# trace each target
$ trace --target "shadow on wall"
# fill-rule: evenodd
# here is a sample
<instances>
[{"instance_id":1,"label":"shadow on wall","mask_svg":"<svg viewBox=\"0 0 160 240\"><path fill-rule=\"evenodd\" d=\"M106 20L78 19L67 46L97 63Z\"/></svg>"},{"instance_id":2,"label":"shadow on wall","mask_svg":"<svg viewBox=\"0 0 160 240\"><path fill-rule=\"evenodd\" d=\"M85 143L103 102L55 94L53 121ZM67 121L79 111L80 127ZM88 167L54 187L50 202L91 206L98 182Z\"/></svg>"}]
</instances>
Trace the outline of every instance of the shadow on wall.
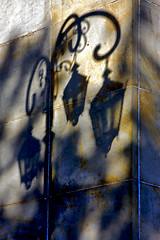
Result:
<instances>
[{"instance_id":1,"label":"shadow on wall","mask_svg":"<svg viewBox=\"0 0 160 240\"><path fill-rule=\"evenodd\" d=\"M116 136L118 136L122 112L123 102L125 91L125 87L124 89L125 84L119 82L113 81L112 82L108 76L110 72L111 71L107 68L106 68L103 75L104 79L103 84L101 88L91 103L91 105L89 113L91 118L93 130L97 147L101 149L101 151L105 153L106 154L108 153L111 147L113 141ZM119 121L117 125L115 127L114 120L116 118L115 113L115 106L119 101L121 105L119 115ZM106 119L108 115L110 115L110 119ZM119 91L122 87L123 89ZM109 94L106 92L110 92Z\"/></svg>"},{"instance_id":2,"label":"shadow on wall","mask_svg":"<svg viewBox=\"0 0 160 240\"><path fill-rule=\"evenodd\" d=\"M42 164L40 161L40 141L34 137L32 135L32 125L29 123L27 127L22 135L21 139L24 140L18 155L19 170L20 170L21 181L22 185L24 183L27 190L31 187L32 181L35 177L37 177L39 173L42 169Z\"/></svg>"},{"instance_id":3,"label":"shadow on wall","mask_svg":"<svg viewBox=\"0 0 160 240\"><path fill-rule=\"evenodd\" d=\"M96 164L95 160L99 154L103 156L97 165L97 167L101 173L105 174L107 170L107 165L105 168L105 158L111 148L112 142L118 134L125 91L125 84L114 82L109 78L108 58L116 48L120 40L120 28L118 23L114 16L106 12L100 11L91 12L79 17L75 14L71 15L64 23L59 33L53 54L52 61L52 82L50 82L50 64L47 58L40 54L45 40L45 36L42 37L41 42L36 50L23 57L19 78L14 89L18 89L19 94L24 86L24 80L29 69L32 70L29 80L26 96L26 106L25 110L28 117L25 125L18 135L17 146L14 155L17 155L17 159L20 176L20 182L25 188L25 192L19 201L25 201L28 194L34 198L41 195L39 192L39 182L36 188L33 187L33 181L35 181L44 167L44 196L38 200L33 200L21 206L21 214L18 221L14 222L14 217L5 217L6 211L16 211L18 207L10 206L3 207L1 213L1 239L46 239L47 219L45 219L50 217L49 233L53 239L71 239L78 240L84 234L83 229L87 222L96 226L100 226L98 239L104 239L105 231L116 221L116 217L121 215L125 208L127 209L125 219L120 228L119 235L120 237L125 229L130 227L130 223L128 218L129 200L128 188L119 186L113 191L109 190L110 194L108 195L104 188L91 189L68 195L66 192L80 189L84 187L76 178L83 168L85 169L84 174L93 174L93 168L89 165ZM78 70L82 67L77 61L78 54L82 54L87 44L87 33L90 27L89 17L94 18L99 16L108 19L114 24L116 34L116 38L110 50L104 54L99 54L100 50L100 45L96 46L93 52L93 59L98 62L102 61L106 61L106 66L102 74L104 79L101 88L91 102L88 112L91 122L96 145L90 159L86 162L85 158L80 157L77 151L79 142L81 138L81 132L76 128L79 124L79 120L85 110L87 90L90 77ZM58 79L58 73L62 72L63 68L68 72L70 71L68 82L65 86L62 95L62 100L66 117L66 125L70 123L75 130L63 138L62 143L59 147L59 152L54 163L55 172L53 181L51 178L51 157L52 147L57 134L52 132L57 126L52 125L54 122L54 115L53 108L58 96L60 89L58 89L59 81L63 81L63 79ZM12 71L11 66L15 60L12 56L17 46L16 43L10 45L6 59L2 65L1 74L1 90L6 87L6 83ZM33 132L35 123L39 120L33 117L39 110L45 112L46 116L46 132L42 139L37 138ZM112 110L117 103L120 103L120 113L118 122L114 126L114 110ZM10 96L9 102L13 104L20 97L15 90ZM68 50L73 55L73 59L60 61ZM41 154L42 143L45 144L45 164L43 161ZM89 212L98 222L93 222L89 220ZM5 132L5 124L1 132L1 140ZM109 123L107 117L108 111L111 112ZM64 185L61 181L61 176L64 177ZM50 208L50 216L46 214ZM4 123L7 116L3 116ZM30 211L32 216L27 217ZM67 25L71 20L71 24L67 27ZM118 223L115 224L118 229Z\"/></svg>"},{"instance_id":4,"label":"shadow on wall","mask_svg":"<svg viewBox=\"0 0 160 240\"><path fill-rule=\"evenodd\" d=\"M34 199L39 198L42 194L40 184L40 176L44 167L44 159L42 147L43 143L43 139L40 134L35 134L34 128L36 127L39 120L35 114L42 110L42 106L47 102L42 103L43 95L46 102L44 82L43 75L48 77L49 74L44 72L48 67L45 68L43 64L45 57L41 57L45 49L45 43L49 34L45 32L36 38L29 36L24 37L15 40L8 44L0 47L1 54L0 69L0 82L1 86L0 91L1 98L0 135L0 150L1 154L0 161L1 184L0 189L1 194L0 201L0 239L45 239L44 234L45 230L44 223L44 203L43 199L27 201L29 199ZM32 69L36 62L38 66L39 77L35 76L36 70L36 66ZM32 91L36 91L33 97L33 103L28 94L32 95ZM27 84L29 89L26 94ZM37 83L37 88L34 87ZM26 112L28 116L26 118Z\"/></svg>"},{"instance_id":5,"label":"shadow on wall","mask_svg":"<svg viewBox=\"0 0 160 240\"><path fill-rule=\"evenodd\" d=\"M113 186L101 186L101 184L107 183L103 179L108 170L106 162L107 155L111 148L113 140L118 136L122 114L123 104L127 81L124 83L114 81L109 78L109 74L111 71L108 66L108 59L118 45L121 36L119 24L112 14L101 11L94 11L79 17L75 14L71 15L64 23L58 36L52 60L55 83L59 86L58 80L65 89L62 93L61 89L56 89L55 105L56 103L56 97L62 96L62 100L66 119L61 115L63 124L58 126L65 129L64 134L56 136L57 129L56 125L52 126L55 131L55 137L52 144L58 148L58 150L52 160L54 166L53 170L54 174L52 194L50 234L52 239L78 240L83 239L94 239L99 240L106 239L131 239L132 235L131 216L131 183L122 184L116 184ZM87 45L89 30L91 26L90 17L100 17L109 18L114 26L116 38L112 45L111 49L103 55L99 54L101 45L94 48L92 58L97 62L105 62L105 70L102 72L103 82L100 89L94 98L92 96L88 109L87 106L87 93L90 82L90 75L83 74L81 65L78 60L80 54L82 55ZM93 132L95 144L89 159L79 154L79 146L84 131ZM85 126L85 121L84 116L87 109L92 128L87 130ZM86 143L86 147L90 148L90 142ZM84 119L84 124L81 125L81 119ZM65 133L68 126L69 130L68 134ZM63 85L63 79L68 83ZM62 110L55 110L54 114L58 111Z\"/></svg>"},{"instance_id":6,"label":"shadow on wall","mask_svg":"<svg viewBox=\"0 0 160 240\"><path fill-rule=\"evenodd\" d=\"M20 74L12 92L7 97L8 104L16 102L23 87L27 72L31 70L27 89L25 110L28 118L16 141L17 146L13 150L13 156L17 156L21 184L25 187L24 195L19 201L25 201L28 195L35 197L40 196L40 199L30 201L20 207L15 207L14 211L21 212L20 218L16 220L7 216L6 212L13 211L14 205L1 208L0 214L1 218L0 233L0 239L46 239L49 233L49 239L68 240L94 239L99 240L108 239L132 239L131 212L131 202L132 182L120 183L104 186L100 186L106 182L102 179L109 170L106 160L113 143L119 133L127 81L123 83L110 80L109 58L119 44L121 33L119 23L112 14L101 11L94 11L79 17L76 13L69 16L63 24L58 36L53 53L51 63L41 52L45 38L45 33L37 49L22 58ZM103 82L93 98L88 98L87 94L91 76L82 71L82 67L77 58L86 51L89 30L92 23L91 19L100 17L110 20L115 29L116 37L110 50L106 54L101 54L101 44L94 47L92 59L99 64L104 61L104 68L101 75ZM93 131L95 146L87 159L78 153L82 132L86 131L87 126L81 124L86 111L91 124L89 131ZM11 43L0 69L1 97L7 86L7 81L12 72L12 67L15 60L12 56L17 48L16 43ZM60 94L64 110L63 121L65 130L69 125L71 131L57 136L57 127L55 117L56 110L54 108ZM31 117L40 110L46 114L46 128L42 140L33 135L34 124L39 120ZM36 188L32 188L33 182L44 169L44 193L41 197L38 182ZM15 157L11 161L6 162L6 167L0 169L2 175L15 164ZM0 140L3 141L6 133L5 124L2 124L0 134ZM42 144L45 144L45 164L40 153ZM6 122L9 112L2 114L1 122ZM128 155L131 143L124 149L124 155ZM4 193L2 205L8 197L9 193ZM54 154L53 146L57 146L57 153ZM123 59L123 65L127 66L127 59ZM31 217L23 217L28 215L31 210ZM118 121L116 110L118 104ZM90 178L94 181L89 183ZM88 150L90 146L88 141ZM62 90L59 86L63 86Z\"/></svg>"},{"instance_id":7,"label":"shadow on wall","mask_svg":"<svg viewBox=\"0 0 160 240\"><path fill-rule=\"evenodd\" d=\"M117 235L113 238L120 239L126 235L131 234L130 209L130 189L129 184L122 186L116 185L112 190L109 186L106 191L106 187L91 189L92 184L87 186L88 190L79 191L87 183L87 179L90 175L94 175L95 183L98 186L103 180L98 175L102 176L106 174L107 168L105 159L111 148L113 140L118 136L122 112L125 89L125 84L110 80L109 76L110 70L108 66L108 59L117 47L119 43L121 34L119 24L113 15L109 13L101 11L94 11L79 17L75 14L71 15L64 23L58 36L52 58L52 73L50 73L50 65L49 60L40 53L46 36L42 37L41 42L36 50L23 57L21 64L20 76L14 89L18 89L19 94L24 85L24 81L27 71L32 69L29 80L26 96L26 102L25 111L28 117L25 125L18 135L17 143L20 143L13 154L17 156L21 184L25 187L24 195L19 201L26 201L28 194L34 198L39 197L42 199L33 200L21 206L21 211L20 219L15 222L14 217L6 219L5 215L6 211L16 211L17 208L6 206L1 210L1 239L47 239L47 230L52 239L60 239L67 240L71 239L78 240L86 234L83 230L88 225L86 232L91 229L99 227L99 235L96 239L100 240L105 238L106 234L110 233L112 238L111 230L114 225L117 229ZM110 50L104 54L100 54L101 50L101 46L97 45L93 52L93 58L97 63L101 62L105 62L105 70L102 72L103 82L100 89L92 99L89 107L88 112L95 141L95 146L89 160L80 156L78 152L78 146L81 139L81 133L78 129L80 119L85 111L89 81L91 76L88 76L80 71L81 65L77 60L78 54L82 54L87 45L87 34L90 28L90 18L96 18L98 17L109 19L115 28L116 37ZM57 155L53 162L54 168L54 179L52 179L52 172L51 161L54 142L57 137L53 132L58 127L54 124L54 108L60 89L58 88L63 79L58 77L64 69L69 75L68 80L64 85L62 96L62 101L64 108L66 126L70 124L74 130L63 137L59 146ZM11 57L15 50L17 44L11 44L8 53L0 71L2 76L1 80L2 92L5 87L6 82L12 71L10 67L6 70L6 66L11 66L14 59ZM37 138L33 132L35 124L39 119L32 117L42 110L46 115L46 132L41 139ZM44 194L42 197L39 191L39 182L35 189L32 182L37 179L44 167ZM16 101L19 96L15 90L10 97L10 103ZM114 109L117 104L119 104L119 116L118 121L114 121L116 117ZM40 151L43 143L45 146L45 164L40 153ZM67 51L72 55L72 60L65 59ZM5 125L1 132L1 140L5 132ZM26 220L24 216L28 216L29 210L33 213ZM93 165L97 165L98 173L95 173ZM72 194L67 191L78 191ZM3 121L8 118L5 115ZM81 181L77 178L79 174ZM47 226L48 219L51 220Z\"/></svg>"},{"instance_id":8,"label":"shadow on wall","mask_svg":"<svg viewBox=\"0 0 160 240\"><path fill-rule=\"evenodd\" d=\"M63 96L63 102L65 110L67 121L69 121L71 122L73 126L77 125L79 117L83 112L84 109L85 99L87 89L88 81L86 81L86 77L78 73L78 69L79 65L75 63L72 68L71 70L72 74L70 79L64 91ZM77 105L78 99L80 99L80 101Z\"/></svg>"}]
</instances>

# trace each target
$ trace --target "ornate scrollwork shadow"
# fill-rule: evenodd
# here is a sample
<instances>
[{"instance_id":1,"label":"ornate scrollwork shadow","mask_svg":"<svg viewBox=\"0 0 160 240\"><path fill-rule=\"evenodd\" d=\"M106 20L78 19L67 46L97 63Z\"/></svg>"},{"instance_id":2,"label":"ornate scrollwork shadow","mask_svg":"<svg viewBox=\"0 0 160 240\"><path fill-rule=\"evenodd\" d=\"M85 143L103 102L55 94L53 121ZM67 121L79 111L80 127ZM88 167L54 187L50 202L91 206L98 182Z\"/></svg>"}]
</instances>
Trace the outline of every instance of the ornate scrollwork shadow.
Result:
<instances>
[{"instance_id":1,"label":"ornate scrollwork shadow","mask_svg":"<svg viewBox=\"0 0 160 240\"><path fill-rule=\"evenodd\" d=\"M103 55L99 54L101 48L101 44L98 44L95 48L93 54L94 59L97 60L102 60L106 59L111 55L118 45L120 40L121 33L119 24L115 17L111 14L107 12L103 11L95 11L82 15L80 18L77 14L73 14L69 16L63 24L59 33L55 46L55 50L53 54L54 62L55 65L57 65L57 60L58 62L59 55L63 53L64 46L66 45L68 40L68 50L72 53L76 54L82 52L84 49L86 45L87 41L86 34L89 30L90 27L88 19L90 17L97 17L95 16L104 17L110 20L113 24L115 28L116 34L116 39L111 48L108 52L103 54ZM76 41L73 47L73 41L72 37L76 35L77 37ZM69 32L73 29L73 33L71 37L68 37ZM71 24L68 27L68 23L72 20L73 20ZM63 65L63 62L59 64Z\"/></svg>"},{"instance_id":2,"label":"ornate scrollwork shadow","mask_svg":"<svg viewBox=\"0 0 160 240\"><path fill-rule=\"evenodd\" d=\"M49 75L49 62L47 58L45 57L43 57L37 61L34 68L29 81L26 98L26 112L28 116L32 114L35 109L37 102L38 104L39 99L37 99L37 95L39 94L39 98L43 98L43 108L45 108L45 106L47 94L46 95L47 89L47 79ZM36 89L34 89L34 84L36 84ZM35 91L34 92L31 97L31 92L33 91ZM38 89L37 87L38 84ZM32 89L33 87L33 90Z\"/></svg>"},{"instance_id":3,"label":"ornate scrollwork shadow","mask_svg":"<svg viewBox=\"0 0 160 240\"><path fill-rule=\"evenodd\" d=\"M53 59L54 67L53 65L54 73L54 80L58 81L57 73L63 70L62 69L66 71L70 71L71 76L69 82L64 90L63 99L67 120L71 122L74 127L78 123L78 119L80 115L84 110L84 101L83 103L77 100L85 100L87 89L88 82L87 77L79 74L77 69L75 70L74 66L80 66L76 61L77 55L82 52L85 48L87 44L87 37L86 35L90 29L90 24L88 19L91 17L102 17L110 20L113 25L114 25L116 33L116 37L115 41L109 51L103 54L99 53L101 49L101 45L99 44L96 46L93 52L93 58L98 61L106 60L111 55L118 45L120 40L120 35L121 35L119 23L113 15L107 12L103 11L93 11L95 12L90 12L79 17L77 14L73 14L68 17L63 24L61 28L55 45L55 49L53 55ZM72 55L74 59L68 60L64 60L59 63L59 60L62 58L66 51L69 51ZM83 95L83 99L78 99L77 96L81 96L80 91L84 93ZM83 105L79 108L77 103L75 102L79 102L79 105ZM83 78L84 83L77 82L82 81ZM69 102L73 104L68 105ZM70 113L69 109L72 109ZM82 109L78 110L75 109Z\"/></svg>"}]
</instances>

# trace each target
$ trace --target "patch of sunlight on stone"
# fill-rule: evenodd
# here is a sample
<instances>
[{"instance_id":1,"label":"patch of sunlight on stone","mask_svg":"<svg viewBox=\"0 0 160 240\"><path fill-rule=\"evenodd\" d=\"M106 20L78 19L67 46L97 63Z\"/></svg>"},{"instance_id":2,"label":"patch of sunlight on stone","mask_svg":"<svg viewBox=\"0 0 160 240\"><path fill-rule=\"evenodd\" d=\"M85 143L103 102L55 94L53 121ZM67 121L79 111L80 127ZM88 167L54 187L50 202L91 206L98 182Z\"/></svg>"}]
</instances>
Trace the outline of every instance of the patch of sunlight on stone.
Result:
<instances>
[{"instance_id":1,"label":"patch of sunlight on stone","mask_svg":"<svg viewBox=\"0 0 160 240\"><path fill-rule=\"evenodd\" d=\"M40 2L36 0L32 1L32 0L28 3L24 0L18 1L20 0L15 0L14 2L5 0L1 1L1 10L0 25L2 29L2 33L0 38L0 42L9 41L7 40L13 39L18 36L32 31L43 26L47 19L49 19L49 9L50 8L46 9L46 1L41 1L41 4Z\"/></svg>"},{"instance_id":2,"label":"patch of sunlight on stone","mask_svg":"<svg viewBox=\"0 0 160 240\"><path fill-rule=\"evenodd\" d=\"M90 240L88 239L97 240L99 237L99 224L92 222L88 222L85 227L85 223L84 226L84 227L80 236L80 239L78 240Z\"/></svg>"},{"instance_id":3,"label":"patch of sunlight on stone","mask_svg":"<svg viewBox=\"0 0 160 240\"><path fill-rule=\"evenodd\" d=\"M114 162L113 159L112 157L112 160L107 161L107 170L109 174L110 175L106 174L106 181L109 182L111 181L111 175L112 177L113 175L112 180L114 176L114 181L115 179L120 180L122 180L127 178L128 177L128 173L125 171L124 170L121 165L121 162L119 158L114 158Z\"/></svg>"},{"instance_id":4,"label":"patch of sunlight on stone","mask_svg":"<svg viewBox=\"0 0 160 240\"><path fill-rule=\"evenodd\" d=\"M31 201L27 203L25 203L19 204L21 203L11 205L5 208L4 215L6 218L7 219L13 218L14 216L14 221L23 221L27 220L29 221L34 218L36 211L37 213L38 207L38 202L36 201Z\"/></svg>"}]
</instances>

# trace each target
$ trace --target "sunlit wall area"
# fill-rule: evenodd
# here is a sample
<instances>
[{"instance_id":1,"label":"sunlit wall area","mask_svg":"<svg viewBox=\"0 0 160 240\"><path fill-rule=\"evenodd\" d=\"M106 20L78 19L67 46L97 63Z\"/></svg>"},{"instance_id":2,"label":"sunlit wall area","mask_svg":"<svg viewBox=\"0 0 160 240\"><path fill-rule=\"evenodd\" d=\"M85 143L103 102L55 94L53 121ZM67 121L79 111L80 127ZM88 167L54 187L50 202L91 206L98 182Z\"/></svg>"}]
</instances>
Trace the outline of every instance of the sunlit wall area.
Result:
<instances>
[{"instance_id":1,"label":"sunlit wall area","mask_svg":"<svg viewBox=\"0 0 160 240\"><path fill-rule=\"evenodd\" d=\"M44 0L14 1L0 0L1 6L0 30L0 134L0 239L71 240L123 240L134 239L155 240L159 239L158 223L160 218L159 211L159 102L159 53L160 49L159 18L160 5L158 0L92 0Z\"/></svg>"}]
</instances>

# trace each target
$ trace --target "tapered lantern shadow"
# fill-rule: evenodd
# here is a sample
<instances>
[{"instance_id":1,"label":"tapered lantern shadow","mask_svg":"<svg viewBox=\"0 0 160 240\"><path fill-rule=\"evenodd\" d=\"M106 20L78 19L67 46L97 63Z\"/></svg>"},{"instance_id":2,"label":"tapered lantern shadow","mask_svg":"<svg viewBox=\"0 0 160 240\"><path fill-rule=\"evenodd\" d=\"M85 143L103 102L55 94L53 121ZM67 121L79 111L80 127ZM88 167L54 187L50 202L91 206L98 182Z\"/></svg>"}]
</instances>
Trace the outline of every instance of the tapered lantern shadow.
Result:
<instances>
[{"instance_id":1,"label":"tapered lantern shadow","mask_svg":"<svg viewBox=\"0 0 160 240\"><path fill-rule=\"evenodd\" d=\"M75 63L73 66L72 70L71 68L72 74L71 78L64 91L63 98L63 99L67 121L70 121L74 127L78 122L79 116L81 115L84 109L86 92L87 90L88 81L85 79L88 79L84 76L79 74L77 70L79 66L79 65Z\"/></svg>"},{"instance_id":2,"label":"tapered lantern shadow","mask_svg":"<svg viewBox=\"0 0 160 240\"><path fill-rule=\"evenodd\" d=\"M32 136L32 126L30 125L29 124L23 136L24 140L24 141L19 152L18 157L18 161L21 179L21 183L23 184L24 183L27 190L31 187L31 186L33 179L37 177L42 168L42 162L40 162L40 146L41 148L40 142L39 140Z\"/></svg>"},{"instance_id":3,"label":"tapered lantern shadow","mask_svg":"<svg viewBox=\"0 0 160 240\"><path fill-rule=\"evenodd\" d=\"M119 130L122 113L123 101L125 92L125 88L121 89L123 86L123 84L119 82L113 81L112 82L108 76L111 71L107 68L106 68L103 75L104 79L103 85L93 100L91 104L90 110L89 112L91 119L93 131L96 143L96 145L100 150L106 154L110 151L111 146L114 139L118 134Z\"/></svg>"}]
</instances>

